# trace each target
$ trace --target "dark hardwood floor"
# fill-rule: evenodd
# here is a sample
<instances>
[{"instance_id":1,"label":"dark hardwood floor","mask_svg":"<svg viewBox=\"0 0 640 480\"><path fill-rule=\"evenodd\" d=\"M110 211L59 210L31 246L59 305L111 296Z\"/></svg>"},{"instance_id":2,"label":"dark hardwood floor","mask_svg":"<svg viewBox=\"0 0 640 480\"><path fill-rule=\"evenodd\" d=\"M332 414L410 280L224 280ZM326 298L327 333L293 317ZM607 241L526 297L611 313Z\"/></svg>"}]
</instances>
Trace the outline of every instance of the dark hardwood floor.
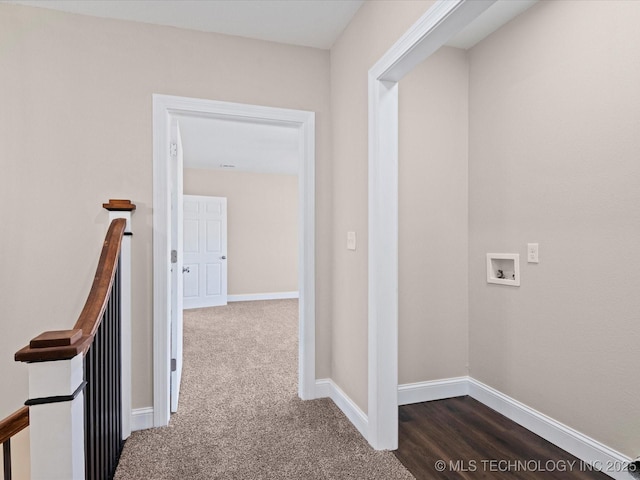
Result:
<instances>
[{"instance_id":1,"label":"dark hardwood floor","mask_svg":"<svg viewBox=\"0 0 640 480\"><path fill-rule=\"evenodd\" d=\"M451 479L591 479L605 480L611 478L601 472L589 471L590 467L571 455L473 399L469 396L403 406L399 410L399 448L395 453L397 457L418 480Z\"/></svg>"}]
</instances>

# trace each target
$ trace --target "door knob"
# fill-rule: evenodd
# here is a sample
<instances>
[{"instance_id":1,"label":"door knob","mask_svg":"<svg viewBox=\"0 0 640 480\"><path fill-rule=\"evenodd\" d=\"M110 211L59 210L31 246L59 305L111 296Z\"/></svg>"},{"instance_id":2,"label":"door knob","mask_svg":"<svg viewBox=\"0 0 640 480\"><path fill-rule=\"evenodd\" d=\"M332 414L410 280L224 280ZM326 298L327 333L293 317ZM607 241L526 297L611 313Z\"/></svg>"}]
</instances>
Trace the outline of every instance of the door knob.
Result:
<instances>
[{"instance_id":1,"label":"door knob","mask_svg":"<svg viewBox=\"0 0 640 480\"><path fill-rule=\"evenodd\" d=\"M190 273L190 268L188 267L183 267L182 270L183 273Z\"/></svg>"},{"instance_id":2,"label":"door knob","mask_svg":"<svg viewBox=\"0 0 640 480\"><path fill-rule=\"evenodd\" d=\"M221 259L224 260L226 259L226 256L221 256Z\"/></svg>"}]
</instances>

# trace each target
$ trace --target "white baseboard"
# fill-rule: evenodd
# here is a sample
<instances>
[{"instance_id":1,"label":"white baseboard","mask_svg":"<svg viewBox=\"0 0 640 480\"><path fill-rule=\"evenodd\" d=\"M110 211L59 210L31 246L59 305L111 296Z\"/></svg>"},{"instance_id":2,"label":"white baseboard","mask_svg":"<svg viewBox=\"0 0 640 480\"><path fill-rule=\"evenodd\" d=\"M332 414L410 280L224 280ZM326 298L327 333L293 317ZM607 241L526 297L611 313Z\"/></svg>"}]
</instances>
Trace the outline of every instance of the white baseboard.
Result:
<instances>
[{"instance_id":1,"label":"white baseboard","mask_svg":"<svg viewBox=\"0 0 640 480\"><path fill-rule=\"evenodd\" d=\"M226 300L229 302L252 301L265 300L290 299L295 299L299 298L299 291L292 291L290 292L280 292L266 293L250 294L228 295Z\"/></svg>"},{"instance_id":2,"label":"white baseboard","mask_svg":"<svg viewBox=\"0 0 640 480\"><path fill-rule=\"evenodd\" d=\"M131 420L131 430L134 431L149 429L154 427L154 412L153 407L143 407L145 408L132 409Z\"/></svg>"},{"instance_id":3,"label":"white baseboard","mask_svg":"<svg viewBox=\"0 0 640 480\"><path fill-rule=\"evenodd\" d=\"M632 459L510 397L470 377L456 377L454 378L400 385L398 389L399 405L403 405L443 399L467 395L503 415L555 445L570 453L586 464L591 465L616 480L637 480L623 469ZM315 398L330 398L364 437L368 440L368 417L331 378L316 380L315 389ZM131 425L132 431L153 428L153 407L132 409Z\"/></svg>"},{"instance_id":4,"label":"white baseboard","mask_svg":"<svg viewBox=\"0 0 640 480\"><path fill-rule=\"evenodd\" d=\"M348 396L345 392L330 379L321 379L316 381L316 398L324 398L329 397L345 415L366 440L368 437L368 417Z\"/></svg>"},{"instance_id":5,"label":"white baseboard","mask_svg":"<svg viewBox=\"0 0 640 480\"><path fill-rule=\"evenodd\" d=\"M623 469L632 459L573 429L474 379L470 377L456 377L454 378L400 385L398 389L399 405L418 403L467 395L501 414L573 455L583 462L617 480L631 480L635 478Z\"/></svg>"},{"instance_id":6,"label":"white baseboard","mask_svg":"<svg viewBox=\"0 0 640 480\"><path fill-rule=\"evenodd\" d=\"M472 378L468 378L468 391L470 396L555 445L570 453L586 464L590 465L617 480L634 480L633 476L624 470L624 466L631 462L630 458L571 428L482 383Z\"/></svg>"},{"instance_id":7,"label":"white baseboard","mask_svg":"<svg viewBox=\"0 0 640 480\"><path fill-rule=\"evenodd\" d=\"M433 381L422 382L398 385L398 405L404 405L437 400L468 395L469 378L465 376Z\"/></svg>"},{"instance_id":8,"label":"white baseboard","mask_svg":"<svg viewBox=\"0 0 640 480\"><path fill-rule=\"evenodd\" d=\"M333 383L331 379L322 379L316 380L315 389L315 393L314 398L318 399L319 398L331 398L332 387Z\"/></svg>"}]
</instances>

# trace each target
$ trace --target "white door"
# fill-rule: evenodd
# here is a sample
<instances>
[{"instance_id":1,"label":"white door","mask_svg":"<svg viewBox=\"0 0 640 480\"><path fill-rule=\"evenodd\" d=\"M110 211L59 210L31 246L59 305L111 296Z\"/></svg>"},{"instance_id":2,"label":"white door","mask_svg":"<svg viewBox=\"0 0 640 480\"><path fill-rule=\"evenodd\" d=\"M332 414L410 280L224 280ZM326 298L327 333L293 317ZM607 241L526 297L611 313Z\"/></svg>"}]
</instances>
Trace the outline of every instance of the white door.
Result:
<instances>
[{"instance_id":1,"label":"white door","mask_svg":"<svg viewBox=\"0 0 640 480\"><path fill-rule=\"evenodd\" d=\"M171 128L170 168L171 184L171 248L172 252L171 267L171 362L170 389L170 412L177 412L182 368L183 330L183 278L182 267L183 263L182 254L183 232L182 206L183 198L183 152L179 126L177 119L172 119Z\"/></svg>"},{"instance_id":2,"label":"white door","mask_svg":"<svg viewBox=\"0 0 640 480\"><path fill-rule=\"evenodd\" d=\"M184 254L184 308L196 308L227 305L227 199L223 197L216 197L185 195L183 207L184 219L184 240L183 244Z\"/></svg>"}]
</instances>

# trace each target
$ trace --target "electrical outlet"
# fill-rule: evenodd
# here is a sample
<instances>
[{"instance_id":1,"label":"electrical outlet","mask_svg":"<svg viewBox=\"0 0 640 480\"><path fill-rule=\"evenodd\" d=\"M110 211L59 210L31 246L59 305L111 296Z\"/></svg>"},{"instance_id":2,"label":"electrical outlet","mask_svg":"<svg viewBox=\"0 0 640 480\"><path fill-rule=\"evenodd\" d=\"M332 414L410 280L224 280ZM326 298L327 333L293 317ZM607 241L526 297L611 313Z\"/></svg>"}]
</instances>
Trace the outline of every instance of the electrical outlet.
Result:
<instances>
[{"instance_id":1,"label":"electrical outlet","mask_svg":"<svg viewBox=\"0 0 640 480\"><path fill-rule=\"evenodd\" d=\"M530 243L528 244L527 245L527 259L528 263L539 263L539 247L538 243Z\"/></svg>"}]
</instances>

